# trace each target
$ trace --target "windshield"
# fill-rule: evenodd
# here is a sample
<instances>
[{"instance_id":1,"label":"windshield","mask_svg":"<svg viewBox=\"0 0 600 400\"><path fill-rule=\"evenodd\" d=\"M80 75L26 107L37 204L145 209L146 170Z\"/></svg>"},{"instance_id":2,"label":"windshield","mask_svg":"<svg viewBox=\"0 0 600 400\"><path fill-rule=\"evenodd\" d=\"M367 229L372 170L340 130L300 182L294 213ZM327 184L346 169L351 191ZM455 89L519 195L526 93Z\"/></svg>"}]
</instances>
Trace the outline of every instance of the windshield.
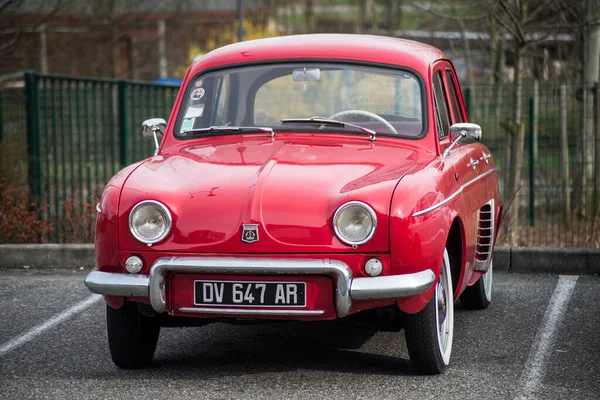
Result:
<instances>
[{"instance_id":1,"label":"windshield","mask_svg":"<svg viewBox=\"0 0 600 400\"><path fill-rule=\"evenodd\" d=\"M388 68L358 66L350 64L315 63L289 63L225 69L205 74L191 80L185 95L175 128L176 137L197 137L200 129L219 126L260 127L272 128L277 131L311 131L328 132L344 130L355 131L350 125L326 125L320 126L300 121L281 123L286 119L299 119L319 116L358 125L375 131L379 134L386 134L405 137L419 137L423 130L423 103L421 85L415 74L408 71Z\"/></svg>"}]
</instances>

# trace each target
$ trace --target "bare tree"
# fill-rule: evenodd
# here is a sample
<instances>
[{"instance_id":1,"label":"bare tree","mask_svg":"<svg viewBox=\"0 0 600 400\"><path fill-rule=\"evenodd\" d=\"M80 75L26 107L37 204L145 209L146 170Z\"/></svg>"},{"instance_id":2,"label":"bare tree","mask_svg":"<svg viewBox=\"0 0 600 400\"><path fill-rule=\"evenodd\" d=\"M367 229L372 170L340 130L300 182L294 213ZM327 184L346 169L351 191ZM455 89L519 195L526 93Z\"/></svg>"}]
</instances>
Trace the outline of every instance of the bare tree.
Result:
<instances>
[{"instance_id":1,"label":"bare tree","mask_svg":"<svg viewBox=\"0 0 600 400\"><path fill-rule=\"evenodd\" d=\"M54 1L50 1L38 10L40 14L39 18L30 26L28 28L34 31L36 31L44 27L48 20L56 14L72 0L56 0ZM4 20L9 21L12 17L26 2L26 0L0 0L0 24L4 25ZM15 27L14 31L10 33L10 37L0 43L0 54L13 51L12 48L19 39L25 27L20 24Z\"/></svg>"},{"instance_id":2,"label":"bare tree","mask_svg":"<svg viewBox=\"0 0 600 400\"><path fill-rule=\"evenodd\" d=\"M471 52L470 41L467 35L468 31L467 26L485 20L489 18L487 11L484 9L478 11L477 15L464 15L465 10L474 10L472 2L462 2L459 0L442 0L442 2L429 2L424 5L422 1L414 1L410 2L411 6L417 9L428 13L438 18L445 20L451 21L456 23L459 29L464 53L463 53L467 78L465 83L468 85L474 83L472 61L473 57Z\"/></svg>"},{"instance_id":3,"label":"bare tree","mask_svg":"<svg viewBox=\"0 0 600 400\"><path fill-rule=\"evenodd\" d=\"M489 13L512 38L514 65L513 98L512 105L513 109L511 123L505 127L508 132L506 146L511 150L505 155L504 166L509 167L504 176L505 194L511 197L517 193L520 187L525 137L525 131L522 118L523 80L523 64L528 51L537 44L547 39L551 34L556 33L560 27L564 26L565 12L562 2L558 0L499 0L490 2ZM514 204L510 214L508 235L511 245L517 245L517 235L519 224L520 205L518 199Z\"/></svg>"}]
</instances>

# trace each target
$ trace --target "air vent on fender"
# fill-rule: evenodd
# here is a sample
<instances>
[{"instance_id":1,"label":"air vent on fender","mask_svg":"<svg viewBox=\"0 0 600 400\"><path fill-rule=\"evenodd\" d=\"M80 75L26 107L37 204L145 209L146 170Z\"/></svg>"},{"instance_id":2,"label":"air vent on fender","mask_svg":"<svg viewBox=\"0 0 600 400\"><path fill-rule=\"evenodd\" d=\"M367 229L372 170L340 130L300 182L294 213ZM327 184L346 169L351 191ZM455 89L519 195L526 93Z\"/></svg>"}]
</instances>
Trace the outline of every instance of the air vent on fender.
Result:
<instances>
[{"instance_id":1,"label":"air vent on fender","mask_svg":"<svg viewBox=\"0 0 600 400\"><path fill-rule=\"evenodd\" d=\"M475 270L484 272L488 270L492 252L494 236L494 214L493 199L480 208L478 214L477 237L477 242L475 258L476 260Z\"/></svg>"}]
</instances>

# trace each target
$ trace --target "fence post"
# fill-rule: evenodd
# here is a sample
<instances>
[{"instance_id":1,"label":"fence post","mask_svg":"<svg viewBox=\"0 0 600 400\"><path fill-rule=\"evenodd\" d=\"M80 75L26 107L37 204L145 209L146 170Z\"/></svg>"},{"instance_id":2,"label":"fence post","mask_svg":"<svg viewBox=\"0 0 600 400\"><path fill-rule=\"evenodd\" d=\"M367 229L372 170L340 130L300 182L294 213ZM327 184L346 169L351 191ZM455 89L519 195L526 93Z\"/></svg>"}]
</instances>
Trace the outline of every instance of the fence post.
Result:
<instances>
[{"instance_id":1,"label":"fence post","mask_svg":"<svg viewBox=\"0 0 600 400\"><path fill-rule=\"evenodd\" d=\"M4 91L0 89L0 141L1 143L3 139L4 127L4 112L3 114L4 106Z\"/></svg>"},{"instance_id":2,"label":"fence post","mask_svg":"<svg viewBox=\"0 0 600 400\"><path fill-rule=\"evenodd\" d=\"M565 84L561 84L560 89L559 107L560 131L560 173L564 207L563 211L565 220L568 225L570 225L571 209L569 187L569 162L568 143L567 120L567 88Z\"/></svg>"},{"instance_id":3,"label":"fence post","mask_svg":"<svg viewBox=\"0 0 600 400\"><path fill-rule=\"evenodd\" d=\"M38 75L32 71L26 71L25 75L27 138L27 144L28 182L30 193L30 201L34 203L39 203L42 198L42 180L41 157L41 135L40 108L38 79Z\"/></svg>"},{"instance_id":4,"label":"fence post","mask_svg":"<svg viewBox=\"0 0 600 400\"><path fill-rule=\"evenodd\" d=\"M471 111L471 106L472 100L471 102L472 95L471 91L472 89L470 86L465 88L465 106L467 114L467 116L469 119L470 121Z\"/></svg>"},{"instance_id":5,"label":"fence post","mask_svg":"<svg viewBox=\"0 0 600 400\"><path fill-rule=\"evenodd\" d=\"M594 133L595 137L594 140L595 144L594 177L595 175L594 193L595 199L594 203L596 208L594 214L596 218L600 215L600 196L598 193L599 190L598 185L600 185L600 82L596 82L594 86L594 123L595 129Z\"/></svg>"},{"instance_id":6,"label":"fence post","mask_svg":"<svg viewBox=\"0 0 600 400\"><path fill-rule=\"evenodd\" d=\"M529 149L529 212L530 226L535 226L535 136L537 117L536 119L535 104L536 100L534 96L529 99Z\"/></svg>"},{"instance_id":7,"label":"fence post","mask_svg":"<svg viewBox=\"0 0 600 400\"><path fill-rule=\"evenodd\" d=\"M128 108L127 95L126 97L127 87L127 83L123 80L119 80L117 86L118 93L117 97L118 107L119 142L120 158L121 169L129 164L129 134L128 129L129 125L127 112Z\"/></svg>"}]
</instances>

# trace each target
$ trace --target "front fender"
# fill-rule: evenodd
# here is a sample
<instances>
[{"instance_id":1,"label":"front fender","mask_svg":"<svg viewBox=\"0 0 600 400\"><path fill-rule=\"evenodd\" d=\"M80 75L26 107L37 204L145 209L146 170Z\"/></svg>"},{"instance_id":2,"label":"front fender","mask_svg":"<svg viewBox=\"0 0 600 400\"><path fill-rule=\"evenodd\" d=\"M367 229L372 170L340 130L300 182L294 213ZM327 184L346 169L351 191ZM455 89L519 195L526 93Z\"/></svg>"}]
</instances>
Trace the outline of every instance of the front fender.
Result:
<instances>
[{"instance_id":1,"label":"front fender","mask_svg":"<svg viewBox=\"0 0 600 400\"><path fill-rule=\"evenodd\" d=\"M142 162L140 162L126 167L115 174L107 184L102 195L99 205L100 210L96 219L95 242L96 269L107 272L121 272L118 256L118 233L119 204L121 192L123 185L129 176Z\"/></svg>"},{"instance_id":2,"label":"front fender","mask_svg":"<svg viewBox=\"0 0 600 400\"><path fill-rule=\"evenodd\" d=\"M433 271L438 281L445 247L452 223L457 216L456 207L459 198L455 198L449 201L442 206L422 215L414 215L417 211L425 209L446 199L448 193L452 193L451 180L452 169L442 165L431 166L415 173L404 177L395 190L390 209L390 254L392 274L402 274L413 273L429 269ZM396 300L398 307L403 311L411 314L416 313L423 309L432 297L435 285L421 295Z\"/></svg>"}]
</instances>

